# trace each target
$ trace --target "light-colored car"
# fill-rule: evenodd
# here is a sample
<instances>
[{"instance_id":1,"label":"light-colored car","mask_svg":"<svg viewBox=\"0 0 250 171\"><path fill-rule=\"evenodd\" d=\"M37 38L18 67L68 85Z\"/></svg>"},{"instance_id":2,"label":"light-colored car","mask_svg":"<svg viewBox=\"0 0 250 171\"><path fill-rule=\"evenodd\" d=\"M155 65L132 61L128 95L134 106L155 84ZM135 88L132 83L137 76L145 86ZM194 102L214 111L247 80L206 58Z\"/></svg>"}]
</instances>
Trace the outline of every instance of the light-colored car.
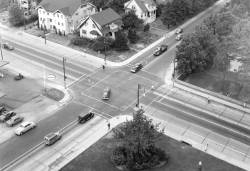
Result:
<instances>
[{"instance_id":1,"label":"light-colored car","mask_svg":"<svg viewBox=\"0 0 250 171\"><path fill-rule=\"evenodd\" d=\"M14 116L9 120L6 122L7 126L10 126L11 127L23 121L24 117L20 116L21 115L17 115L15 116Z\"/></svg>"},{"instance_id":2,"label":"light-colored car","mask_svg":"<svg viewBox=\"0 0 250 171\"><path fill-rule=\"evenodd\" d=\"M175 32L175 34L179 34L183 32L183 29L181 28L177 28Z\"/></svg>"},{"instance_id":3,"label":"light-colored car","mask_svg":"<svg viewBox=\"0 0 250 171\"><path fill-rule=\"evenodd\" d=\"M111 89L108 87L104 89L103 95L102 99L105 100L109 100L111 92Z\"/></svg>"},{"instance_id":4,"label":"light-colored car","mask_svg":"<svg viewBox=\"0 0 250 171\"><path fill-rule=\"evenodd\" d=\"M178 41L182 40L183 36L182 34L178 34L175 39Z\"/></svg>"},{"instance_id":5,"label":"light-colored car","mask_svg":"<svg viewBox=\"0 0 250 171\"><path fill-rule=\"evenodd\" d=\"M10 50L14 50L14 47L12 46L8 43L3 43L2 45L4 49Z\"/></svg>"},{"instance_id":6,"label":"light-colored car","mask_svg":"<svg viewBox=\"0 0 250 171\"><path fill-rule=\"evenodd\" d=\"M15 134L17 135L21 135L32 129L36 127L36 124L33 122L24 122L15 130Z\"/></svg>"},{"instance_id":7,"label":"light-colored car","mask_svg":"<svg viewBox=\"0 0 250 171\"><path fill-rule=\"evenodd\" d=\"M55 143L57 141L61 139L62 135L61 136L60 132L54 132L52 133L51 133L47 135L44 137L45 143L45 145L51 145Z\"/></svg>"}]
</instances>

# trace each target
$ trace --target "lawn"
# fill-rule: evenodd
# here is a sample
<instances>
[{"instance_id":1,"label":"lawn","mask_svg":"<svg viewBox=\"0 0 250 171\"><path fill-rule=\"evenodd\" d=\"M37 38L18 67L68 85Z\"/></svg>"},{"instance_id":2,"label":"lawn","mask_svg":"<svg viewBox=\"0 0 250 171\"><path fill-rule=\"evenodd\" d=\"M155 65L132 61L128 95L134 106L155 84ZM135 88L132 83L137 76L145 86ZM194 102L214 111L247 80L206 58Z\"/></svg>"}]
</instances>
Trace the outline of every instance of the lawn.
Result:
<instances>
[{"instance_id":1,"label":"lawn","mask_svg":"<svg viewBox=\"0 0 250 171\"><path fill-rule=\"evenodd\" d=\"M10 0L0 0L0 12L1 12L5 10L7 10L7 8L10 2Z\"/></svg>"},{"instance_id":2,"label":"lawn","mask_svg":"<svg viewBox=\"0 0 250 171\"><path fill-rule=\"evenodd\" d=\"M211 91L219 93L237 100L243 101L247 103L250 103L250 90L249 81L250 83L249 77L242 74L231 72L226 73L226 75L225 79L223 79L223 75L221 72L217 72L213 70L211 70L206 72L200 73L196 73L191 75L187 77L184 81L200 87Z\"/></svg>"},{"instance_id":3,"label":"lawn","mask_svg":"<svg viewBox=\"0 0 250 171\"><path fill-rule=\"evenodd\" d=\"M157 145L163 149L169 154L170 158L169 163L160 168L150 169L150 171L196 171L197 169L198 162L201 161L203 162L203 169L207 171L243 171L242 169L238 168L207 154L195 149L190 146L177 141L164 135ZM110 157L111 155L112 149L116 144L116 140L113 139L111 133L110 133L104 137L97 142L88 149L82 153L63 168L60 170L63 171L117 171L118 169L114 167L110 161Z\"/></svg>"}]
</instances>

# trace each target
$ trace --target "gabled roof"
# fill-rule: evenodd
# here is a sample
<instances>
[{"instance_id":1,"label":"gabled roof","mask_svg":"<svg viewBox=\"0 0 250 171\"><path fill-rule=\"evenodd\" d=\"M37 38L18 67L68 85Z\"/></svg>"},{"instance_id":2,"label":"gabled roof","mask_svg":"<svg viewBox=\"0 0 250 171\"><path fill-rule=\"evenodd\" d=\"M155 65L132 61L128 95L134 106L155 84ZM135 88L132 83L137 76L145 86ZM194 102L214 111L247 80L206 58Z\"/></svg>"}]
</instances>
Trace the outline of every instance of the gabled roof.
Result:
<instances>
[{"instance_id":1,"label":"gabled roof","mask_svg":"<svg viewBox=\"0 0 250 171\"><path fill-rule=\"evenodd\" d=\"M138 5L140 9L144 12L147 12L148 10L145 4L148 4L152 6L156 6L155 2L152 0L134 0L137 5ZM128 3L127 2L127 7L129 3L132 2L133 0L129 0L131 1Z\"/></svg>"},{"instance_id":2,"label":"gabled roof","mask_svg":"<svg viewBox=\"0 0 250 171\"><path fill-rule=\"evenodd\" d=\"M122 18L121 17L121 16L114 11L113 9L109 8L107 9L106 9L100 12L94 14L90 16L91 19L102 27L115 21Z\"/></svg>"},{"instance_id":3,"label":"gabled roof","mask_svg":"<svg viewBox=\"0 0 250 171\"><path fill-rule=\"evenodd\" d=\"M58 11L58 10L62 12L64 15L69 16L73 15L76 10L83 4L85 4L87 3L93 6L92 4L87 2L83 0L44 0L38 5L42 7L47 11L52 12Z\"/></svg>"}]
</instances>

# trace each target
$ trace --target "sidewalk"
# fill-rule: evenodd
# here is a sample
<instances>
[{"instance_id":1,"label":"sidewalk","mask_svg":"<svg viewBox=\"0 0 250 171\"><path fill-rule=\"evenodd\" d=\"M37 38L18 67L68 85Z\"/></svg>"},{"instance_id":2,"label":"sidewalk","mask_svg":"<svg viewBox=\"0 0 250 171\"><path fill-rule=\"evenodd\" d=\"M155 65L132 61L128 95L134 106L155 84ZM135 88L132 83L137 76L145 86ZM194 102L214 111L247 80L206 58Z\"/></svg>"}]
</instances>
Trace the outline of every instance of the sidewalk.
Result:
<instances>
[{"instance_id":1,"label":"sidewalk","mask_svg":"<svg viewBox=\"0 0 250 171\"><path fill-rule=\"evenodd\" d=\"M85 150L96 142L110 131L115 127L120 124L127 120L131 120L132 116L128 116L122 115L124 116L119 116L112 118L108 121L98 116L96 116L91 120L85 124L78 124L69 132L63 135L62 139L52 146L48 147L43 147L38 151L34 151L34 153L27 156L22 160L24 161L19 161L18 165L13 166L7 170L15 170L19 171L22 170L43 171L47 170L54 171L60 170L64 166ZM107 123L110 122L110 129L108 128Z\"/></svg>"}]
</instances>

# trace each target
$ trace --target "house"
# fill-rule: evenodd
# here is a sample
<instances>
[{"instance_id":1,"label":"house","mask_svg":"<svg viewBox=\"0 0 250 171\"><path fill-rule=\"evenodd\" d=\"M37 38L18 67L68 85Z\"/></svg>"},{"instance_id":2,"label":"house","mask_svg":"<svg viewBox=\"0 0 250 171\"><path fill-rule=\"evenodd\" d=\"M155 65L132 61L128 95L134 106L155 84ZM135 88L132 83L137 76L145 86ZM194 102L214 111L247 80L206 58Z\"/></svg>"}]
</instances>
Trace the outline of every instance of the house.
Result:
<instances>
[{"instance_id":1,"label":"house","mask_svg":"<svg viewBox=\"0 0 250 171\"><path fill-rule=\"evenodd\" d=\"M134 11L136 15L138 18L143 20L146 25L146 23L150 23L154 21L155 21L156 17L156 12L157 8L156 3L152 0L130 0L124 4L125 12L127 12Z\"/></svg>"},{"instance_id":2,"label":"house","mask_svg":"<svg viewBox=\"0 0 250 171\"><path fill-rule=\"evenodd\" d=\"M91 39L95 39L99 37L100 36L104 36L109 37L115 39L115 34L121 27L122 23L121 16L115 12L115 11L110 8L109 8L102 11L92 15L86 18L79 26L80 33L80 37L85 37Z\"/></svg>"},{"instance_id":3,"label":"house","mask_svg":"<svg viewBox=\"0 0 250 171\"><path fill-rule=\"evenodd\" d=\"M74 32L81 21L82 20L88 16L96 13L97 9L96 8L93 4L86 2L82 0L43 0L39 5L37 8L38 12L38 14L39 28L52 31L56 33L63 34L73 33Z\"/></svg>"},{"instance_id":4,"label":"house","mask_svg":"<svg viewBox=\"0 0 250 171\"><path fill-rule=\"evenodd\" d=\"M24 15L26 16L30 15L34 10L35 12L35 9L37 5L37 1L35 0L17 0L13 1L16 2L18 4L20 8L24 10Z\"/></svg>"}]
</instances>

